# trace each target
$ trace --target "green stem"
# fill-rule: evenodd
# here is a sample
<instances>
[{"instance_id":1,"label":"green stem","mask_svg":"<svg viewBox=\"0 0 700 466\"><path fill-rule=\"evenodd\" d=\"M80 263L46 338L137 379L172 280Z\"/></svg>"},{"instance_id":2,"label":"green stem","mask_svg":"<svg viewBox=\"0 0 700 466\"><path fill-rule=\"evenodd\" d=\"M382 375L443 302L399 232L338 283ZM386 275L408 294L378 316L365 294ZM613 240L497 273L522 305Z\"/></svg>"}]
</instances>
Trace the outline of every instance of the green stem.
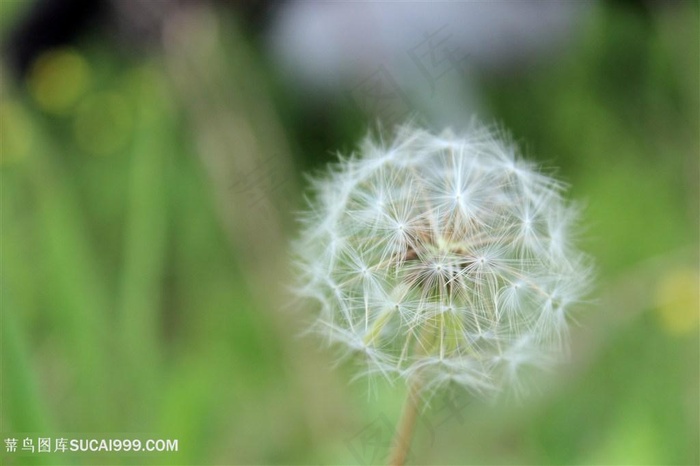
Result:
<instances>
[{"instance_id":1,"label":"green stem","mask_svg":"<svg viewBox=\"0 0 700 466\"><path fill-rule=\"evenodd\" d=\"M420 407L420 395L423 385L420 373L416 373L410 382L409 389L403 408L401 416L393 441L388 464L392 466L401 466L405 464L410 448ZM415 349L416 354L430 354L434 348L430 347L435 344L437 336L434 328L427 325L421 330L418 340L416 340ZM440 331L439 326L436 330Z\"/></svg>"},{"instance_id":2,"label":"green stem","mask_svg":"<svg viewBox=\"0 0 700 466\"><path fill-rule=\"evenodd\" d=\"M420 393L422 384L420 380L416 377L412 384L403 407L401 419L396 431L392 444L392 448L388 464L392 466L404 466L409 452L418 415L420 403Z\"/></svg>"}]
</instances>

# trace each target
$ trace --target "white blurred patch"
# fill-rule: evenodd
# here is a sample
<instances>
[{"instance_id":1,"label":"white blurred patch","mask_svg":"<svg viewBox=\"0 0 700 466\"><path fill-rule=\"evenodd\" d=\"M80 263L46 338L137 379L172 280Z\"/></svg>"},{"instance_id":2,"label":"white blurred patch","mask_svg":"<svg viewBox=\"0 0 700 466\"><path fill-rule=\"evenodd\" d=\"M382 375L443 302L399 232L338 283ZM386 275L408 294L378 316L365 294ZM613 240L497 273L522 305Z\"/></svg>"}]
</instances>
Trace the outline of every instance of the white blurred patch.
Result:
<instances>
[{"instance_id":1,"label":"white blurred patch","mask_svg":"<svg viewBox=\"0 0 700 466\"><path fill-rule=\"evenodd\" d=\"M362 105L363 95L368 101L393 98L394 103L388 105L393 113L423 112L434 123L458 123L466 120L479 106L475 82L476 73L513 72L543 61L552 60L572 42L577 28L591 9L592 1L550 2L516 1L482 2L318 2L292 1L280 8L271 31L269 45L277 63L291 82L312 98L348 94L364 110L376 114L387 113ZM370 89L363 94L363 86Z\"/></svg>"}]
</instances>

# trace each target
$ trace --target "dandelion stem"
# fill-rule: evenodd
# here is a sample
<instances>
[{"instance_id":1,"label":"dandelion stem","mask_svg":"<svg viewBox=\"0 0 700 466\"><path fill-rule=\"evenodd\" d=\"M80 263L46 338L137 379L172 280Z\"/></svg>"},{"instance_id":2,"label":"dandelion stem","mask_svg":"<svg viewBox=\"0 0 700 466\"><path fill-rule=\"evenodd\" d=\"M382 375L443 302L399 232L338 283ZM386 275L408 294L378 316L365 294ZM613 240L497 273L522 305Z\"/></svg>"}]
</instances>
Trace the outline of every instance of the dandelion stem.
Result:
<instances>
[{"instance_id":1,"label":"dandelion stem","mask_svg":"<svg viewBox=\"0 0 700 466\"><path fill-rule=\"evenodd\" d=\"M397 427L393 442L388 464L391 466L404 466L409 452L415 426L418 415L420 403L420 391L422 383L418 377L415 377L405 401L400 421Z\"/></svg>"},{"instance_id":2,"label":"dandelion stem","mask_svg":"<svg viewBox=\"0 0 700 466\"><path fill-rule=\"evenodd\" d=\"M394 436L391 453L389 459L389 466L403 466L407 458L409 452L415 426L421 402L420 393L422 389L422 381L420 371L415 373L410 381L409 390L402 411L401 417ZM435 341L437 336L431 327L428 325L421 329L420 336L416 341L415 354L429 354L430 345Z\"/></svg>"}]
</instances>

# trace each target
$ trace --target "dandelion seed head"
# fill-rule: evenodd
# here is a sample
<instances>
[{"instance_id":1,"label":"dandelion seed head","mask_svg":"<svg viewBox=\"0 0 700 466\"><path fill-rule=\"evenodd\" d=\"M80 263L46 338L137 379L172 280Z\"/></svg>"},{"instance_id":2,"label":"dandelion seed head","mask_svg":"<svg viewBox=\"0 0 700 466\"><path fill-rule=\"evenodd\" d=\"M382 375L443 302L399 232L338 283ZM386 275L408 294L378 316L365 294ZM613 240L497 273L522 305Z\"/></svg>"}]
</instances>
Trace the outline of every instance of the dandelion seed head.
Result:
<instances>
[{"instance_id":1,"label":"dandelion seed head","mask_svg":"<svg viewBox=\"0 0 700 466\"><path fill-rule=\"evenodd\" d=\"M342 159L325 174L313 180L308 212L302 217L302 232L296 246L299 294L316 304L316 330L341 350L343 356L360 353L365 373L407 379L420 374L429 393L448 383L457 383L476 393L495 393L510 388L521 389L520 371L525 367L549 367L566 351L569 311L583 297L590 274L587 257L573 246L578 210L563 199L565 185L537 171L535 165L520 158L514 145L480 125L460 137L448 131L438 135L408 126L400 128L389 145L367 138L356 155Z\"/></svg>"}]
</instances>

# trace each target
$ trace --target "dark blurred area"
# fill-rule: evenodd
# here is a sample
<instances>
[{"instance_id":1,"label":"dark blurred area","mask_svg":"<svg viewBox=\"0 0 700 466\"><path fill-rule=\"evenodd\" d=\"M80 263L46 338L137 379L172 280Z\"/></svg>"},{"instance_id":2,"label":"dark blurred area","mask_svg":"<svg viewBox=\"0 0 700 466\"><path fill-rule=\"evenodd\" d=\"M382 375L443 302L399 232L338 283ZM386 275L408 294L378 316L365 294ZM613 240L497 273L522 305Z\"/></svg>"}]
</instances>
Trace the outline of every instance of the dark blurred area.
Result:
<instances>
[{"instance_id":1,"label":"dark blurred area","mask_svg":"<svg viewBox=\"0 0 700 466\"><path fill-rule=\"evenodd\" d=\"M103 25L105 21L107 1L99 0L77 0L73 1L57 0L40 0L33 3L11 29L4 43L4 51L8 66L14 71L18 79L23 78L28 72L33 62L44 52L55 47L72 44L89 29Z\"/></svg>"},{"instance_id":2,"label":"dark blurred area","mask_svg":"<svg viewBox=\"0 0 700 466\"><path fill-rule=\"evenodd\" d=\"M75 44L88 33L104 39L115 41L122 40L137 48L144 48L156 41L161 33L162 22L169 10L197 2L193 0L172 0L165 2L146 2L135 0L34 0L6 35L4 43L4 52L8 65L19 78L26 76L33 62L44 52L53 48ZM268 0L217 0L220 6L234 10L241 20L246 30L253 35L261 33L266 27L273 9L280 6L282 1L275 2Z\"/></svg>"}]
</instances>

